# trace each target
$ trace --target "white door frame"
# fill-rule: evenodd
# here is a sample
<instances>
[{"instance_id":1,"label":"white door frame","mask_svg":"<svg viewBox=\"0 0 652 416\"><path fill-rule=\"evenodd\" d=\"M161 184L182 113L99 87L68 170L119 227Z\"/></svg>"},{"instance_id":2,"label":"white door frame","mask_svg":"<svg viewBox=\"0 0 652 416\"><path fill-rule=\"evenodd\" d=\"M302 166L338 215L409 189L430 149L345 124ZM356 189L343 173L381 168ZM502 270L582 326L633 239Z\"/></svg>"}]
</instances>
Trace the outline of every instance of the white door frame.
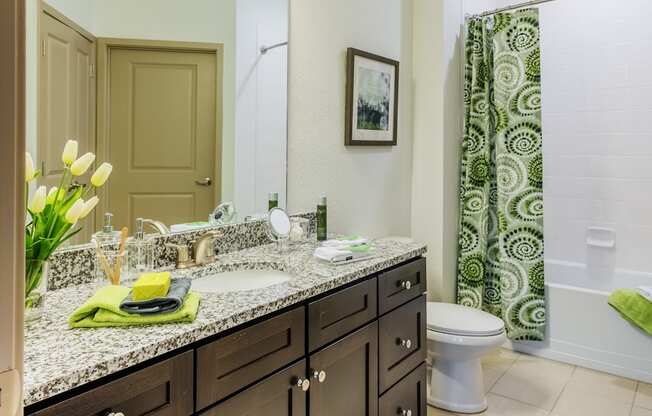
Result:
<instances>
[{"instance_id":1,"label":"white door frame","mask_svg":"<svg viewBox=\"0 0 652 416\"><path fill-rule=\"evenodd\" d=\"M0 206L0 262L2 269L0 276L0 394L0 416L22 415L23 312L24 306L24 195L25 183L24 179L25 147L25 0L1 0L0 5L0 91L4 91L0 96L0 188L2 195Z\"/></svg>"}]
</instances>

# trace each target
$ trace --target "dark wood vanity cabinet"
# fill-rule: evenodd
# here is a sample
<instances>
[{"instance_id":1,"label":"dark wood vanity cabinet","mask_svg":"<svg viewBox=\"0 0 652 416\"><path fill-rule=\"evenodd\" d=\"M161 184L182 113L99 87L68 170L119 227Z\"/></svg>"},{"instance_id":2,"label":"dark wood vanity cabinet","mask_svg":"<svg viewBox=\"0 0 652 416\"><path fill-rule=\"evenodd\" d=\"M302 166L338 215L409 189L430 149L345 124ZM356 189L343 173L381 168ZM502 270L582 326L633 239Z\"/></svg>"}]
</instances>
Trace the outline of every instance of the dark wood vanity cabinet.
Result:
<instances>
[{"instance_id":1,"label":"dark wood vanity cabinet","mask_svg":"<svg viewBox=\"0 0 652 416\"><path fill-rule=\"evenodd\" d=\"M235 329L224 335L186 347L187 351L149 365L142 363L136 371L123 370L124 375L113 375L110 381L55 403L31 405L25 414L43 416L104 416L120 414L127 416L306 416L379 416L402 415L425 416L426 301L424 293L426 289L425 260L418 258L301 303L290 309Z\"/></svg>"}]
</instances>

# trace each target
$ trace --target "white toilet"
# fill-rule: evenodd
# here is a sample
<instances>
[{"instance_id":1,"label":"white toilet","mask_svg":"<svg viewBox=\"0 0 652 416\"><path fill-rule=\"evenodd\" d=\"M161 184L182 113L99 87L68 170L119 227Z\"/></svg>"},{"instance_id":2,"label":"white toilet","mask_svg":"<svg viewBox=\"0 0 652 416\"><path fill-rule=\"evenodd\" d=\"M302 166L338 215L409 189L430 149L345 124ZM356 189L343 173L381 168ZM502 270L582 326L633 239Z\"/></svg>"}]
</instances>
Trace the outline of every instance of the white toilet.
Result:
<instances>
[{"instance_id":1,"label":"white toilet","mask_svg":"<svg viewBox=\"0 0 652 416\"><path fill-rule=\"evenodd\" d=\"M428 357L432 368L431 387L428 399L428 404L442 409L460 413L479 413L488 408L484 390L482 370L480 362L481 357L504 343L506 338L503 320L483 311L455 304L429 302L427 306L427 323Z\"/></svg>"}]
</instances>

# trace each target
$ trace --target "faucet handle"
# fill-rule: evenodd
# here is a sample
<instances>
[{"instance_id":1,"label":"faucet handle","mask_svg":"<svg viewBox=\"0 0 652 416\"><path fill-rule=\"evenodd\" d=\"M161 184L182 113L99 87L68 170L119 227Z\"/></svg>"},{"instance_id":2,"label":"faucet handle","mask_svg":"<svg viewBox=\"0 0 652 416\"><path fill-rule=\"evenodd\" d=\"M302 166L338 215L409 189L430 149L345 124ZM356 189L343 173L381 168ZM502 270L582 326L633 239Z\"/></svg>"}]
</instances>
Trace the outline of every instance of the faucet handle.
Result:
<instances>
[{"instance_id":1,"label":"faucet handle","mask_svg":"<svg viewBox=\"0 0 652 416\"><path fill-rule=\"evenodd\" d=\"M175 249L176 255L175 264L176 268L181 269L189 267L195 264L194 263L190 255L190 251L188 245L184 245L169 243L165 246L169 248Z\"/></svg>"}]
</instances>

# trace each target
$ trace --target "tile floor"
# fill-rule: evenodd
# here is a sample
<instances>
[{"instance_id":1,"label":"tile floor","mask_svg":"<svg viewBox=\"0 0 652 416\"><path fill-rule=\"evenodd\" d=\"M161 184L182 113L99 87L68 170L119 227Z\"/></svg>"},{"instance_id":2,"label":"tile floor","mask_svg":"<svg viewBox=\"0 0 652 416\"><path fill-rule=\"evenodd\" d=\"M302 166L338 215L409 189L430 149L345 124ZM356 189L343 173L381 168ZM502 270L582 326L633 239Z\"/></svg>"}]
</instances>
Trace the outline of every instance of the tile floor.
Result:
<instances>
[{"instance_id":1,"label":"tile floor","mask_svg":"<svg viewBox=\"0 0 652 416\"><path fill-rule=\"evenodd\" d=\"M483 360L483 367L485 386L488 393L489 409L480 415L489 416L652 416L652 385L575 366L517 353L501 348ZM429 407L427 416L450 416L455 414Z\"/></svg>"}]
</instances>

